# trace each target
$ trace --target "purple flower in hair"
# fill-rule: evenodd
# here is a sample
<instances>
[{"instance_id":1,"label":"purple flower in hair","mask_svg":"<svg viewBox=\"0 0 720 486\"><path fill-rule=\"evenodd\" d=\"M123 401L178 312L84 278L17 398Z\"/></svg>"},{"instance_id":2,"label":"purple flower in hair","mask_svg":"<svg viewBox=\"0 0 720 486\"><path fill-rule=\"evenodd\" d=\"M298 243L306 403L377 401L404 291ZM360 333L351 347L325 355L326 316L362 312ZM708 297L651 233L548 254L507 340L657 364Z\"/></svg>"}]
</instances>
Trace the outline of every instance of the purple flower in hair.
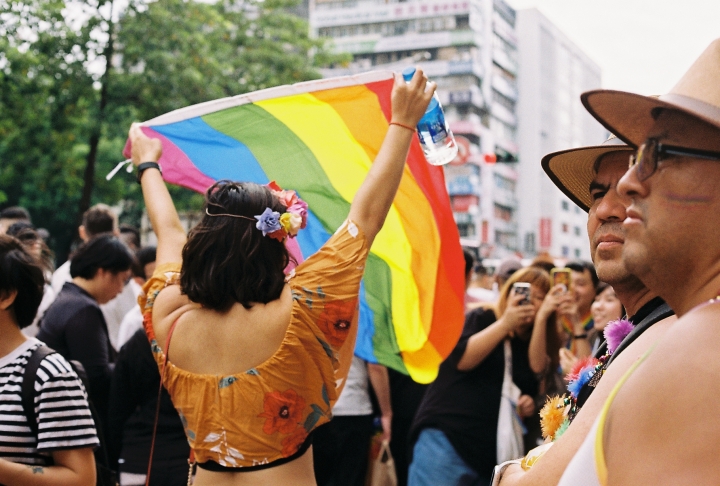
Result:
<instances>
[{"instance_id":1,"label":"purple flower in hair","mask_svg":"<svg viewBox=\"0 0 720 486\"><path fill-rule=\"evenodd\" d=\"M618 320L608 323L604 331L604 334L607 341L608 349L609 354L613 354L622 341L632 330L634 326L630 321L622 319L623 320Z\"/></svg>"},{"instance_id":2,"label":"purple flower in hair","mask_svg":"<svg viewBox=\"0 0 720 486\"><path fill-rule=\"evenodd\" d=\"M262 231L263 236L278 230L282 228L279 220L280 216L280 212L274 211L268 207L264 211L261 215L257 215L253 216L259 221L256 224L256 228Z\"/></svg>"}]
</instances>

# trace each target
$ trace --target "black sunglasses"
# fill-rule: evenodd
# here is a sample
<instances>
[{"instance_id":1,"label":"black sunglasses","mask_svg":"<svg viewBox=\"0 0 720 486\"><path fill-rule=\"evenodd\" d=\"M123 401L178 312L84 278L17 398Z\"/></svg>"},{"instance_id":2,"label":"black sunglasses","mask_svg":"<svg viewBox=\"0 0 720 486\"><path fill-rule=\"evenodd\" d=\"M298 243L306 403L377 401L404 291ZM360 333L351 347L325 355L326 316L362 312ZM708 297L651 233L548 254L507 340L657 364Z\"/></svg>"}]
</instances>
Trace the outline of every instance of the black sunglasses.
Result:
<instances>
[{"instance_id":1,"label":"black sunglasses","mask_svg":"<svg viewBox=\"0 0 720 486\"><path fill-rule=\"evenodd\" d=\"M640 182L644 181L654 174L658 166L658 162L669 155L673 155L715 160L720 161L720 153L709 151L661 144L657 139L648 139L648 141L640 146L635 154L630 156L629 165L629 170L636 166L636 174Z\"/></svg>"}]
</instances>

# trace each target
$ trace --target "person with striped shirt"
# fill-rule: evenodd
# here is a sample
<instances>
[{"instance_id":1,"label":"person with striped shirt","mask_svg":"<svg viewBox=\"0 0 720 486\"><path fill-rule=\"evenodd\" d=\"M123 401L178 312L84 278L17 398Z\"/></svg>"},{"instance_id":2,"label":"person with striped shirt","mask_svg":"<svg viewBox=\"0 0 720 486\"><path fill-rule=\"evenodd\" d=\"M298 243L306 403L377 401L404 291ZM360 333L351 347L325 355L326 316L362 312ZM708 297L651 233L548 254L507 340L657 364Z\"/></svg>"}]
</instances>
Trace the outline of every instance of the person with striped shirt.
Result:
<instances>
[{"instance_id":1,"label":"person with striped shirt","mask_svg":"<svg viewBox=\"0 0 720 486\"><path fill-rule=\"evenodd\" d=\"M46 356L40 363L34 383L37 436L33 433L23 409L21 395L22 385L25 369L31 356L42 343L36 339L27 337L20 331L32 322L43 295L44 276L39 263L25 250L17 239L0 234L0 485L13 486L33 485L74 486L94 485L96 478L93 450L99 443L87 399L87 394L78 376L64 358L56 353Z\"/></svg>"}]
</instances>

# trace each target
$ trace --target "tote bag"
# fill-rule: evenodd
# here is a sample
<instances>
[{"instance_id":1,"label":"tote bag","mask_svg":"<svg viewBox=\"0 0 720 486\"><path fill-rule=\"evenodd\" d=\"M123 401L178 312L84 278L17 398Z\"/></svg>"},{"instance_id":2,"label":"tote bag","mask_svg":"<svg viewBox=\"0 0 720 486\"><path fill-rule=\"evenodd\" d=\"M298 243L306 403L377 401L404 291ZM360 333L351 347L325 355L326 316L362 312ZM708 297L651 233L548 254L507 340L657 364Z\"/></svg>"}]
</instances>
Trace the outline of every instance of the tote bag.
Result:
<instances>
[{"instance_id":1,"label":"tote bag","mask_svg":"<svg viewBox=\"0 0 720 486\"><path fill-rule=\"evenodd\" d=\"M523 442L523 425L516 409L518 400L521 394L520 390L512 380L512 352L510 340L504 340L504 359L505 363L497 431L497 464L523 456L524 449Z\"/></svg>"},{"instance_id":2,"label":"tote bag","mask_svg":"<svg viewBox=\"0 0 720 486\"><path fill-rule=\"evenodd\" d=\"M371 451L371 458L366 482L366 486L397 486L397 480L394 461L390 452L389 443L383 440L376 457Z\"/></svg>"}]
</instances>

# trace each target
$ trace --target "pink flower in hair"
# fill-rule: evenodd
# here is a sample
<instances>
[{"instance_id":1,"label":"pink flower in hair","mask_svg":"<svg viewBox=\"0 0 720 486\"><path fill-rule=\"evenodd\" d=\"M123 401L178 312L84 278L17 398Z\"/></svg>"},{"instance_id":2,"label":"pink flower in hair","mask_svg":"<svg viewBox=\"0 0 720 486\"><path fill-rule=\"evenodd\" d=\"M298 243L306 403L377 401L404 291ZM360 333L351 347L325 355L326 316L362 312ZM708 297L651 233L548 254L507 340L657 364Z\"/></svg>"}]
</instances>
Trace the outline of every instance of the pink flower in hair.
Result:
<instances>
[{"instance_id":1,"label":"pink flower in hair","mask_svg":"<svg viewBox=\"0 0 720 486\"><path fill-rule=\"evenodd\" d=\"M298 199L293 205L288 208L288 212L294 213L299 215L302 219L302 223L300 227L303 230L307 225L307 216L308 206L306 202L300 199Z\"/></svg>"}]
</instances>

